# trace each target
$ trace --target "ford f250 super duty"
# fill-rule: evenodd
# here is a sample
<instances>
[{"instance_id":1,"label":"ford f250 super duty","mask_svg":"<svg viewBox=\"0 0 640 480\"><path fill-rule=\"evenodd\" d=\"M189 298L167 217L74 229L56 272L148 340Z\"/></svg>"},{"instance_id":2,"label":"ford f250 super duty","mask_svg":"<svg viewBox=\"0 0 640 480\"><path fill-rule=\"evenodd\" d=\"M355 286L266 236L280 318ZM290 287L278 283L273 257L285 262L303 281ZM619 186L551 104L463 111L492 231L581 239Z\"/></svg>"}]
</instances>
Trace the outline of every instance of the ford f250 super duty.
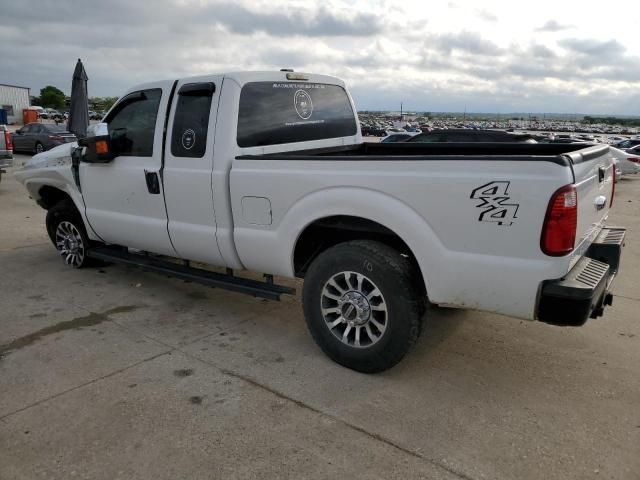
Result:
<instances>
[{"instance_id":1,"label":"ford f250 super duty","mask_svg":"<svg viewBox=\"0 0 640 480\"><path fill-rule=\"evenodd\" d=\"M342 81L329 76L283 71L220 74L150 83L131 88L79 144L62 145L32 158L16 175L39 205L48 210L46 228L53 243L68 265L80 268L96 261L123 263L197 282L275 299L293 289L273 283L273 275L303 278L303 309L311 334L323 351L338 363L362 372L382 371L397 363L417 339L428 304L482 310L560 325L581 325L590 317L600 316L612 299L610 284L618 270L625 229L604 226L614 195L614 170L607 146L582 144L475 144L363 143L354 104ZM233 271L245 269L266 274L264 282L237 276ZM206 265L227 268L218 272Z\"/></svg>"}]
</instances>

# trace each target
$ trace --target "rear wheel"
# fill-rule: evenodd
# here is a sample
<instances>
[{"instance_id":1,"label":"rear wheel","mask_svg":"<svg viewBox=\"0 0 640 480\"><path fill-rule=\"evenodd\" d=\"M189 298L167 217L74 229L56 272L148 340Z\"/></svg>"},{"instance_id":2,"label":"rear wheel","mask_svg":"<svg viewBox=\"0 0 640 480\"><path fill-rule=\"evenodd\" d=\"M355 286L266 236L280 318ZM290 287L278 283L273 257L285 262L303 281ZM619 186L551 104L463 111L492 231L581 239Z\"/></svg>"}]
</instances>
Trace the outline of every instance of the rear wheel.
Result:
<instances>
[{"instance_id":1,"label":"rear wheel","mask_svg":"<svg viewBox=\"0 0 640 480\"><path fill-rule=\"evenodd\" d=\"M76 268L82 268L98 264L95 260L88 258L88 250L91 244L86 232L81 216L71 201L65 200L60 202L50 209L47 214L46 221L47 231L52 242L67 265Z\"/></svg>"},{"instance_id":2,"label":"rear wheel","mask_svg":"<svg viewBox=\"0 0 640 480\"><path fill-rule=\"evenodd\" d=\"M306 275L303 290L303 303L306 320L312 336L325 353L337 363L360 372L372 373L386 370L399 362L415 342L420 332L421 316L421 289L416 286L414 269L409 261L392 248L379 242L360 240L340 244L325 251L314 260Z\"/></svg>"}]
</instances>

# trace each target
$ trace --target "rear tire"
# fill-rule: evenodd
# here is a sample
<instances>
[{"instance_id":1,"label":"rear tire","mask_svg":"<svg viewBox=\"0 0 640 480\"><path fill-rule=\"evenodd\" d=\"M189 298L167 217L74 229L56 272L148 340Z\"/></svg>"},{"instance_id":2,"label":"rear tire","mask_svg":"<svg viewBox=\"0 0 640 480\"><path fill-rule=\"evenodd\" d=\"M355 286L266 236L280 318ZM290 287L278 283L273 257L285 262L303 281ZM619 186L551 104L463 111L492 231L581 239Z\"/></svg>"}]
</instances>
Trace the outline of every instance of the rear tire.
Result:
<instances>
[{"instance_id":1,"label":"rear tire","mask_svg":"<svg viewBox=\"0 0 640 480\"><path fill-rule=\"evenodd\" d=\"M82 218L75 206L70 200L63 200L49 210L46 217L46 222L47 232L52 242L67 265L77 268L83 268L101 264L95 260L88 257L88 251L92 244L87 235Z\"/></svg>"},{"instance_id":2,"label":"rear tire","mask_svg":"<svg viewBox=\"0 0 640 480\"><path fill-rule=\"evenodd\" d=\"M391 368L403 358L418 338L421 328L421 288L416 283L415 269L409 260L387 245L370 240L357 240L340 244L325 251L314 260L306 274L303 289L303 307L308 327L315 341L330 358L347 368L366 373L375 373Z\"/></svg>"}]
</instances>

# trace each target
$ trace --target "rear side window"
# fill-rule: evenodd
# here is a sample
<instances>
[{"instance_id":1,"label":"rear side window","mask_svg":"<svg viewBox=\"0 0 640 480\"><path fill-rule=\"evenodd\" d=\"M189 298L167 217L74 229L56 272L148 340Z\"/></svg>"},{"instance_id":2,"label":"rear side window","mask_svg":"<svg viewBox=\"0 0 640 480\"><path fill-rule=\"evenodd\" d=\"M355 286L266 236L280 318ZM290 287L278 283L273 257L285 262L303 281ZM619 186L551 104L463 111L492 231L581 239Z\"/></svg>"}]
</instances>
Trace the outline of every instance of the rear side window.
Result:
<instances>
[{"instance_id":1,"label":"rear side window","mask_svg":"<svg viewBox=\"0 0 640 480\"><path fill-rule=\"evenodd\" d=\"M162 93L162 89L151 89L132 93L123 98L105 121L108 125L112 148L117 156L132 156L149 157L153 156L153 146L157 115Z\"/></svg>"},{"instance_id":2,"label":"rear side window","mask_svg":"<svg viewBox=\"0 0 640 480\"><path fill-rule=\"evenodd\" d=\"M172 155L176 157L183 157L202 158L206 150L207 134L213 93L215 89L214 83L196 83L184 85L179 89L172 133L171 148Z\"/></svg>"},{"instance_id":3,"label":"rear side window","mask_svg":"<svg viewBox=\"0 0 640 480\"><path fill-rule=\"evenodd\" d=\"M249 147L273 145L350 136L357 134L357 126L351 104L345 90L341 87L334 85L290 82L252 82L244 85L241 92L239 110L237 142L240 147Z\"/></svg>"}]
</instances>

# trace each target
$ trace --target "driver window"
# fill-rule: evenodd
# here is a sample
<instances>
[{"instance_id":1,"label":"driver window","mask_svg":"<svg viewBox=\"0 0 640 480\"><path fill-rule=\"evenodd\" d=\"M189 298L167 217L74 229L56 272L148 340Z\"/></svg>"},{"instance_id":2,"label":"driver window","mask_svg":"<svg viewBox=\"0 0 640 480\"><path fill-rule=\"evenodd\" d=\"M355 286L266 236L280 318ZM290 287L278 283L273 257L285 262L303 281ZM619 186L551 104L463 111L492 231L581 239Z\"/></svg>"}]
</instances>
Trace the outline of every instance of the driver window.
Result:
<instances>
[{"instance_id":1,"label":"driver window","mask_svg":"<svg viewBox=\"0 0 640 480\"><path fill-rule=\"evenodd\" d=\"M120 101L120 108L116 108L105 121L108 125L112 148L117 156L130 156L149 157L153 156L153 146L157 115L162 93L162 89L151 89L131 93Z\"/></svg>"}]
</instances>

